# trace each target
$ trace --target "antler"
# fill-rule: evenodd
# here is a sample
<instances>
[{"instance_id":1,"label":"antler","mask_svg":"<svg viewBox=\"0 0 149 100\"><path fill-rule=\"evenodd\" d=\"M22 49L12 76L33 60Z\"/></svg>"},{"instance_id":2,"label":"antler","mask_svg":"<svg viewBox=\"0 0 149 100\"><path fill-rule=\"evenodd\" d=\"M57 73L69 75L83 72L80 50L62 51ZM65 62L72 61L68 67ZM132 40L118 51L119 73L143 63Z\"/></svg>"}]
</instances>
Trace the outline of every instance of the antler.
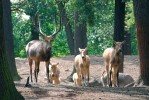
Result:
<instances>
[{"instance_id":1,"label":"antler","mask_svg":"<svg viewBox=\"0 0 149 100\"><path fill-rule=\"evenodd\" d=\"M42 31L41 28L39 15L37 15L38 17L39 28L39 32L43 37L47 37L46 36Z\"/></svg>"},{"instance_id":2,"label":"antler","mask_svg":"<svg viewBox=\"0 0 149 100\"><path fill-rule=\"evenodd\" d=\"M61 15L60 18L60 23L58 31L56 31L56 27L55 26L55 30L54 33L49 37L54 38L58 33L59 31L60 33L61 27ZM46 37L46 35L42 32L40 22L39 16L37 14L38 18L39 28L39 33L44 37Z\"/></svg>"},{"instance_id":3,"label":"antler","mask_svg":"<svg viewBox=\"0 0 149 100\"><path fill-rule=\"evenodd\" d=\"M60 33L61 27L61 15L60 17L60 23L58 31L56 31L56 27L55 26L55 30L53 34L51 35L53 39L58 33L59 31Z\"/></svg>"}]
</instances>

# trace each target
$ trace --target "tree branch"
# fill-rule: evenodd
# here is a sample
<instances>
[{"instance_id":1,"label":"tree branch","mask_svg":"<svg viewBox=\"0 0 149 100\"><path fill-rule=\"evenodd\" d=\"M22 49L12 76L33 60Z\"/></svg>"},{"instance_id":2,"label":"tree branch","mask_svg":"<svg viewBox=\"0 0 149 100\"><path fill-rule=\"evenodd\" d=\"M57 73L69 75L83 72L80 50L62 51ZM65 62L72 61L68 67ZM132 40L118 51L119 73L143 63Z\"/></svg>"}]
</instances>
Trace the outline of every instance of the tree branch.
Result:
<instances>
[{"instance_id":1,"label":"tree branch","mask_svg":"<svg viewBox=\"0 0 149 100\"><path fill-rule=\"evenodd\" d=\"M22 2L18 4L20 6L16 7L11 6L13 7L11 7L11 11L17 11L22 8L27 4L26 0L25 2Z\"/></svg>"}]
</instances>

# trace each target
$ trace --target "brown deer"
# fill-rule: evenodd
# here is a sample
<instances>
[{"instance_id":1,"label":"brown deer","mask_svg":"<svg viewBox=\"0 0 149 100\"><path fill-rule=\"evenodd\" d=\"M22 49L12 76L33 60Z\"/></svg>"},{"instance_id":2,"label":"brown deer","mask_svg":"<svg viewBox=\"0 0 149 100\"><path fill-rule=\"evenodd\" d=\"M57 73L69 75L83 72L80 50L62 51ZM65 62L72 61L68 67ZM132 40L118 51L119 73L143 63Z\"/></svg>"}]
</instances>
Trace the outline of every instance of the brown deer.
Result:
<instances>
[{"instance_id":1,"label":"brown deer","mask_svg":"<svg viewBox=\"0 0 149 100\"><path fill-rule=\"evenodd\" d=\"M117 86L117 87L119 86L118 79L119 72L119 68L122 63L122 44L125 42L115 42L115 47L113 48L108 48L104 51L103 56L103 57L105 61L105 67L107 75L107 86L114 86L112 87Z\"/></svg>"},{"instance_id":2,"label":"brown deer","mask_svg":"<svg viewBox=\"0 0 149 100\"><path fill-rule=\"evenodd\" d=\"M53 84L60 84L60 69L58 65L59 65L59 63L56 63L49 65L50 71L50 82Z\"/></svg>"},{"instance_id":3,"label":"brown deer","mask_svg":"<svg viewBox=\"0 0 149 100\"><path fill-rule=\"evenodd\" d=\"M51 42L55 37L57 34L61 29L61 16L60 19L60 23L58 31L57 32L55 27L55 31L52 35L48 36L47 36L41 31L40 22L39 20L39 32L42 36L44 40L43 41L41 40L33 40L29 42L26 46L26 51L28 58L30 69L31 82L33 82L32 77L32 65L33 61L35 61L35 65L34 74L36 82L37 82L38 79L39 67L41 61L45 61L46 67L46 73L48 81L49 83L49 68L50 60L52 52L51 49L52 51L52 46Z\"/></svg>"},{"instance_id":4,"label":"brown deer","mask_svg":"<svg viewBox=\"0 0 149 100\"><path fill-rule=\"evenodd\" d=\"M76 56L74 61L76 70L78 77L79 80L82 80L83 84L80 85L85 85L85 86L89 85L89 71L90 61L90 57L86 54L87 50L87 48L83 49L80 49L79 47L80 54Z\"/></svg>"}]
</instances>

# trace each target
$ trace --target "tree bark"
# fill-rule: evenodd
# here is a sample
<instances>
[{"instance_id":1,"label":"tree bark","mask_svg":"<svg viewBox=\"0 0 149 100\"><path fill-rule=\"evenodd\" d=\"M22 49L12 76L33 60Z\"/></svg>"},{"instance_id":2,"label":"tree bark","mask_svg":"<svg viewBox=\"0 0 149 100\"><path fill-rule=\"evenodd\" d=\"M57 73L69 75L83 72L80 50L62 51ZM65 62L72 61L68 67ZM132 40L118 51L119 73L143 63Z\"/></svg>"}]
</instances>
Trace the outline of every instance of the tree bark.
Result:
<instances>
[{"instance_id":1,"label":"tree bark","mask_svg":"<svg viewBox=\"0 0 149 100\"><path fill-rule=\"evenodd\" d=\"M17 72L14 56L14 50L13 39L12 28L11 13L10 2L9 4L8 0L4 1L6 2L3 2L4 5L8 5L7 6L3 6L3 8L5 12L3 12L4 19L3 17L4 24L5 25L3 26L8 28L4 28L4 32L8 34L5 34L5 38L6 42L5 41L6 49L6 53L8 57L8 61L10 69L11 74L13 78L13 80L19 80L20 78L20 77Z\"/></svg>"},{"instance_id":2,"label":"tree bark","mask_svg":"<svg viewBox=\"0 0 149 100\"><path fill-rule=\"evenodd\" d=\"M124 46L124 49L123 54L126 55L131 55L132 52L131 47L131 34L126 31L125 30L125 34L124 38L125 42L123 46Z\"/></svg>"},{"instance_id":3,"label":"tree bark","mask_svg":"<svg viewBox=\"0 0 149 100\"><path fill-rule=\"evenodd\" d=\"M122 2L122 0L115 0L115 17L114 22L115 20L114 25L114 41L123 41L124 39L124 26L125 12L125 2ZM123 62L122 64L120 67L119 71L122 72L123 72ZM123 53L124 49L124 47L122 51ZM123 57L123 61L124 61L124 55Z\"/></svg>"},{"instance_id":4,"label":"tree bark","mask_svg":"<svg viewBox=\"0 0 149 100\"><path fill-rule=\"evenodd\" d=\"M39 28L38 19L38 15L37 17L34 13L33 17L32 15L30 19L31 19L31 40L39 40L39 32L36 30Z\"/></svg>"},{"instance_id":5,"label":"tree bark","mask_svg":"<svg viewBox=\"0 0 149 100\"><path fill-rule=\"evenodd\" d=\"M79 52L78 48L83 48L87 47L87 37L86 33L87 31L87 27L86 22L79 22L79 15L78 11L75 11L74 16L74 27L75 27L74 31L75 29L74 34L74 41L75 51L75 55L79 54Z\"/></svg>"},{"instance_id":6,"label":"tree bark","mask_svg":"<svg viewBox=\"0 0 149 100\"><path fill-rule=\"evenodd\" d=\"M75 55L78 55L79 53L79 49L77 48L86 48L87 46L87 35L86 34L87 30L87 26L85 21L83 22L79 22L79 15L78 11L75 11L74 14L74 31L75 29L74 36L74 43L75 49L74 47ZM73 65L73 70L70 76L67 77L68 82L69 81L72 81L72 77L73 75L76 71L75 67Z\"/></svg>"},{"instance_id":7,"label":"tree bark","mask_svg":"<svg viewBox=\"0 0 149 100\"><path fill-rule=\"evenodd\" d=\"M133 0L134 10L135 20L137 32L138 49L139 55L139 59L140 65L139 63L140 69L140 75L138 80L136 84L137 85L149 85L149 1L147 0L139 1L141 0Z\"/></svg>"},{"instance_id":8,"label":"tree bark","mask_svg":"<svg viewBox=\"0 0 149 100\"><path fill-rule=\"evenodd\" d=\"M5 36L7 36L4 34L9 34L4 30L8 29L9 31L9 28L5 27L5 24L9 25L7 24L10 24L6 22L4 17L6 17L4 13L8 12L6 11L8 10L4 8L10 8L10 1L8 0L0 0L0 70L1 68L0 73L0 99L3 100L24 100L24 99L16 89L12 79L9 67L10 66L8 62L8 58L9 58L6 53L6 44L5 42L9 40L5 40Z\"/></svg>"},{"instance_id":9,"label":"tree bark","mask_svg":"<svg viewBox=\"0 0 149 100\"><path fill-rule=\"evenodd\" d=\"M73 39L74 35L75 34L73 34L71 26L68 18L66 12L64 5L62 2L63 1L60 1L56 0L60 13L61 11L62 23L64 24L67 38L67 40L70 52L71 55L74 55L74 37Z\"/></svg>"}]
</instances>

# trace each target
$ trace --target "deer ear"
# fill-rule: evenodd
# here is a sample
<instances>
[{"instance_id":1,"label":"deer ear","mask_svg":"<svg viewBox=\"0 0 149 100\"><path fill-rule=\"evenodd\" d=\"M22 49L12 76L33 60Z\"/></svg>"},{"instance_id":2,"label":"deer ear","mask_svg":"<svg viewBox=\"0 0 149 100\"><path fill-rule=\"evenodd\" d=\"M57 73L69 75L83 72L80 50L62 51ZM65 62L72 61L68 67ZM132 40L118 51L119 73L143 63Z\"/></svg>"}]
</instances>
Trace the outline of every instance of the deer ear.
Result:
<instances>
[{"instance_id":1,"label":"deer ear","mask_svg":"<svg viewBox=\"0 0 149 100\"><path fill-rule=\"evenodd\" d=\"M113 43L115 47L116 44L116 41L114 39Z\"/></svg>"},{"instance_id":2,"label":"deer ear","mask_svg":"<svg viewBox=\"0 0 149 100\"><path fill-rule=\"evenodd\" d=\"M87 47L86 46L85 51L87 51Z\"/></svg>"},{"instance_id":3,"label":"deer ear","mask_svg":"<svg viewBox=\"0 0 149 100\"><path fill-rule=\"evenodd\" d=\"M116 42L114 39L113 41L114 45Z\"/></svg>"},{"instance_id":4,"label":"deer ear","mask_svg":"<svg viewBox=\"0 0 149 100\"><path fill-rule=\"evenodd\" d=\"M79 48L80 53L81 52L81 48Z\"/></svg>"},{"instance_id":5,"label":"deer ear","mask_svg":"<svg viewBox=\"0 0 149 100\"><path fill-rule=\"evenodd\" d=\"M127 41L124 41L126 40L122 41L122 45L123 44Z\"/></svg>"}]
</instances>

